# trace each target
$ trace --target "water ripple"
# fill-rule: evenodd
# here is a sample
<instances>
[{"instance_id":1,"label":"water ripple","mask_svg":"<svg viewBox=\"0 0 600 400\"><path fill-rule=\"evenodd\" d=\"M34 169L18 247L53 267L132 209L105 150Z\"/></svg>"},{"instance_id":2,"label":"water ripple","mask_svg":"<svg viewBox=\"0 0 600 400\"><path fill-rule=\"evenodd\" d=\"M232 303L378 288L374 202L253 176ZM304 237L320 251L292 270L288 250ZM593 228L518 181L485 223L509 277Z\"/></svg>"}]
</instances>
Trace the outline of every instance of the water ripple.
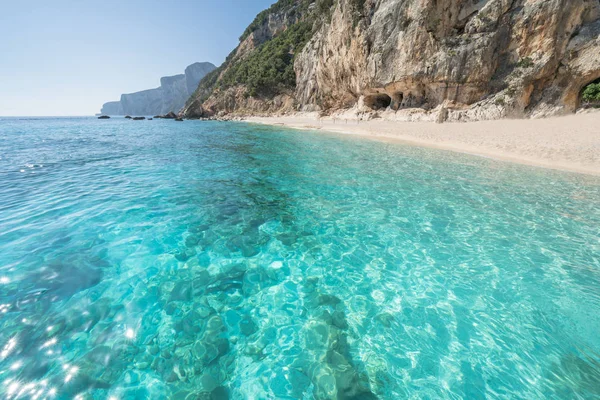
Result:
<instances>
[{"instance_id":1,"label":"water ripple","mask_svg":"<svg viewBox=\"0 0 600 400\"><path fill-rule=\"evenodd\" d=\"M203 122L135 124L119 119L15 119L0 119L0 370L0 398L137 398L219 399L590 398L600 397L600 183L597 178L542 170L443 152L331 135L230 123Z\"/></svg>"}]
</instances>

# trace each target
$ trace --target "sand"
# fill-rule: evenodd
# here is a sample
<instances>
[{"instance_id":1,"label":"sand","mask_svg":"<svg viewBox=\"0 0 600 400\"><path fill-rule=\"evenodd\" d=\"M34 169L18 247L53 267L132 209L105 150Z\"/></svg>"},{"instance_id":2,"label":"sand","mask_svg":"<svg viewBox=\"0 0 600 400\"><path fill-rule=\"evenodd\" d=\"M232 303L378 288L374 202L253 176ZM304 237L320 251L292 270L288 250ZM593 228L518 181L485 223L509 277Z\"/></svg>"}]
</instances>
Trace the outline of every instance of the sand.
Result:
<instances>
[{"instance_id":1,"label":"sand","mask_svg":"<svg viewBox=\"0 0 600 400\"><path fill-rule=\"evenodd\" d=\"M544 119L482 121L478 122L437 124L429 122L402 122L377 119L366 121L332 119L328 117L319 119L315 114L299 114L291 116L273 117L251 117L243 121L303 129L317 129L323 131L359 135L374 139L398 141L406 144L444 149L452 151L493 158L500 160L561 170L600 176L600 111L581 114Z\"/></svg>"}]
</instances>

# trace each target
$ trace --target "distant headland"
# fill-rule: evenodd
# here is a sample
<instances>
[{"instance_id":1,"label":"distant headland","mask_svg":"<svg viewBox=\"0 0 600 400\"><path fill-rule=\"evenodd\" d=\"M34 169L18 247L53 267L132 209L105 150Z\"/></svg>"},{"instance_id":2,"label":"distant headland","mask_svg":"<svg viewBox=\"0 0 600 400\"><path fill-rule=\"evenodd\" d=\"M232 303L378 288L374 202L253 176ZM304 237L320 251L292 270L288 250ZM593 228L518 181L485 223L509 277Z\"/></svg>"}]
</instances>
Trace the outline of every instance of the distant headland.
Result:
<instances>
[{"instance_id":1,"label":"distant headland","mask_svg":"<svg viewBox=\"0 0 600 400\"><path fill-rule=\"evenodd\" d=\"M122 94L120 100L105 103L102 107L101 114L106 115L147 115L166 114L172 111L177 112L184 107L186 102L194 92L202 78L216 68L211 62L198 62L188 66L185 70L184 74L163 77L160 79L161 87L128 94Z\"/></svg>"}]
</instances>

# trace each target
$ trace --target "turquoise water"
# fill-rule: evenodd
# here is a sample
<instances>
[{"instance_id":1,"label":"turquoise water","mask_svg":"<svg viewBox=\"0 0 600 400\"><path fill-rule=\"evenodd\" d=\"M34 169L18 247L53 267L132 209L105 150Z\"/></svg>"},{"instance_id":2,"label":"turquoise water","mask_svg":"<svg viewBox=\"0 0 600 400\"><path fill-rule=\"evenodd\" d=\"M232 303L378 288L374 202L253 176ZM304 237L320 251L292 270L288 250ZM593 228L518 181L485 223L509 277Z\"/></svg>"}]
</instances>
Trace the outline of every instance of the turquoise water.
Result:
<instances>
[{"instance_id":1,"label":"turquoise water","mask_svg":"<svg viewBox=\"0 0 600 400\"><path fill-rule=\"evenodd\" d=\"M235 123L77 119L1 119L0 127L0 398L172 399L569 399L600 398L600 179L516 165L440 151L329 134L294 131Z\"/></svg>"}]
</instances>

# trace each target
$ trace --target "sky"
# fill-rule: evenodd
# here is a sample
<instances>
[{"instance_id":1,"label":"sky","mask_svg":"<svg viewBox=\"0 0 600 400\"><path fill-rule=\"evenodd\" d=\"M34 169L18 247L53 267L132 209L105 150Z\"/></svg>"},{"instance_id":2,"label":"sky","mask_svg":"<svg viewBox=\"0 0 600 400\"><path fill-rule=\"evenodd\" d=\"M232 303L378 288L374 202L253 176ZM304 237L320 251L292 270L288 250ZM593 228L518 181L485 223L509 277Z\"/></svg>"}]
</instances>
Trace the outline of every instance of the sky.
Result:
<instances>
[{"instance_id":1,"label":"sky","mask_svg":"<svg viewBox=\"0 0 600 400\"><path fill-rule=\"evenodd\" d=\"M208 61L218 66L238 43L239 36L259 12L276 0L102 0L33 0L29 1L3 0L0 17L0 116L62 116L92 115L99 112L104 102L119 100L121 94L158 87L160 77L183 73L186 66L198 61Z\"/></svg>"}]
</instances>

